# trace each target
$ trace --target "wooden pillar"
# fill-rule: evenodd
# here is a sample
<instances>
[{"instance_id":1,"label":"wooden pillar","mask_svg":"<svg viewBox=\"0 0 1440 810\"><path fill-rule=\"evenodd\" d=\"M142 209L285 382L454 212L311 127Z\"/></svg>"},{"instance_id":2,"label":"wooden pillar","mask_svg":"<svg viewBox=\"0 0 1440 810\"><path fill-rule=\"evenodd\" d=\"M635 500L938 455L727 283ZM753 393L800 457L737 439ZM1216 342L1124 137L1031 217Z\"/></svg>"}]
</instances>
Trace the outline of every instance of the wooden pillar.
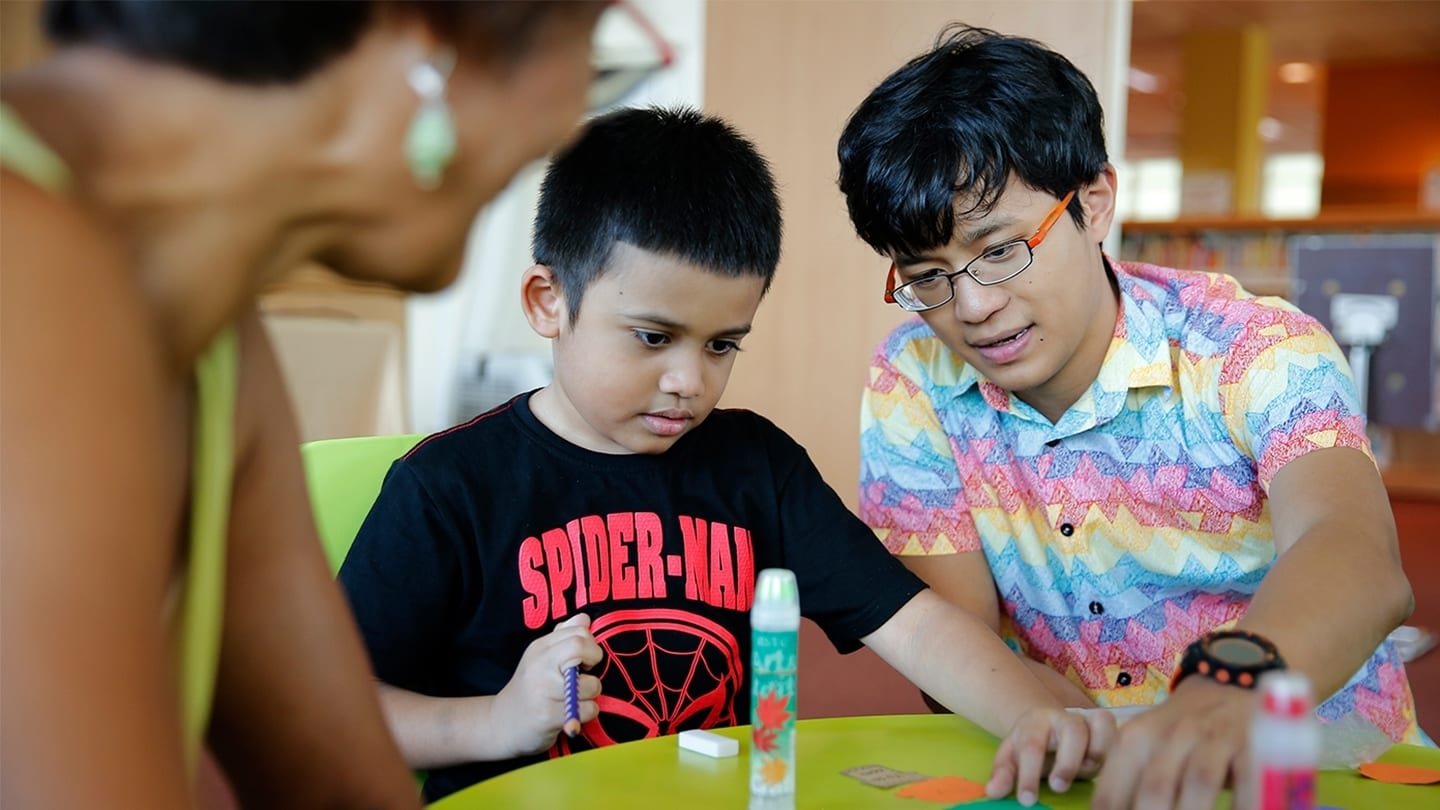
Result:
<instances>
[{"instance_id":1,"label":"wooden pillar","mask_svg":"<svg viewBox=\"0 0 1440 810\"><path fill-rule=\"evenodd\" d=\"M1182 167L1182 213L1258 215L1264 150L1258 128L1265 109L1269 69L1268 33L1257 25L1239 28L1196 32L1183 38L1183 82L1184 104L1181 117L1180 156Z\"/></svg>"}]
</instances>

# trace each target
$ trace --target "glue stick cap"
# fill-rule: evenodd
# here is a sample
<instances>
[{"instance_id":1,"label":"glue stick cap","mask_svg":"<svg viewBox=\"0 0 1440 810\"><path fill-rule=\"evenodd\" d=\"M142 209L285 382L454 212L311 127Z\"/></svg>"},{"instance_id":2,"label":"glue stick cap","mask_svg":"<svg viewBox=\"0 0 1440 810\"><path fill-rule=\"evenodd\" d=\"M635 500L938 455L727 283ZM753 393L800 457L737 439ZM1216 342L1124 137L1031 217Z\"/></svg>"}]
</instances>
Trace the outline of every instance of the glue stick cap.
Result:
<instances>
[{"instance_id":1,"label":"glue stick cap","mask_svg":"<svg viewBox=\"0 0 1440 810\"><path fill-rule=\"evenodd\" d=\"M800 620L798 586L793 570L779 568L770 568L759 571L751 614L751 627L764 630L790 630L798 628Z\"/></svg>"},{"instance_id":2,"label":"glue stick cap","mask_svg":"<svg viewBox=\"0 0 1440 810\"><path fill-rule=\"evenodd\" d=\"M1259 682L1262 709L1266 715L1284 718L1296 718L1304 716L1312 710L1312 696L1309 681L1304 675L1297 672L1282 670L1276 670L1263 674Z\"/></svg>"}]
</instances>

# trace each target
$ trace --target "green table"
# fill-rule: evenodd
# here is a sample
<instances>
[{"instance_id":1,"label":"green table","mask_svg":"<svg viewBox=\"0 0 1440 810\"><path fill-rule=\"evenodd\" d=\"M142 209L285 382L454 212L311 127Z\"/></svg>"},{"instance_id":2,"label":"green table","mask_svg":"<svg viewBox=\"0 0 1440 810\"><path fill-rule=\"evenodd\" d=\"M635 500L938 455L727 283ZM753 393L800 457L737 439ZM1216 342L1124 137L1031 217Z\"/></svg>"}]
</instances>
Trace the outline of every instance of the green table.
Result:
<instances>
[{"instance_id":1,"label":"green table","mask_svg":"<svg viewBox=\"0 0 1440 810\"><path fill-rule=\"evenodd\" d=\"M579 809L662 807L745 809L748 797L749 726L715 730L741 740L740 756L716 760L679 748L675 737L669 736L607 747L522 768L481 783L432 805L435 810L465 810L469 808L573 808ZM977 726L951 715L901 715L807 720L798 723L797 808L893 808L897 810L923 810L944 805L895 796L897 789L881 790L840 774L841 770L866 763L935 776L956 775L984 783L998 742ZM1401 808L1440 808L1440 786L1406 786L1378 783L1349 772L1325 772L1320 777L1318 803L1354 810L1389 810ZM1440 768L1440 751L1409 746L1396 746L1381 761ZM1065 795L1043 791L1040 802L1056 810L1088 807L1091 786L1081 782Z\"/></svg>"}]
</instances>

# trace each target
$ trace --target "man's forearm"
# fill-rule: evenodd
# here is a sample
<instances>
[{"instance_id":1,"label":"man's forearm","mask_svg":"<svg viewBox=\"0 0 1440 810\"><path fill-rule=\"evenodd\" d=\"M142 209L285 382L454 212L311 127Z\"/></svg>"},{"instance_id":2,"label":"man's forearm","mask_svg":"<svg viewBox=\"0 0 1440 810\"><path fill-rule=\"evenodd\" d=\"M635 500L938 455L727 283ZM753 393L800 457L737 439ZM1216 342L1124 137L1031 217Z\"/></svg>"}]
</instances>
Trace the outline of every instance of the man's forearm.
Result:
<instances>
[{"instance_id":1,"label":"man's forearm","mask_svg":"<svg viewBox=\"0 0 1440 810\"><path fill-rule=\"evenodd\" d=\"M1061 702L985 623L927 589L918 594L879 629L863 641L917 686L956 713L971 720L997 736L1008 735L1016 720L1028 710L1044 707L1062 708Z\"/></svg>"},{"instance_id":2,"label":"man's forearm","mask_svg":"<svg viewBox=\"0 0 1440 810\"><path fill-rule=\"evenodd\" d=\"M1330 526L1315 530L1280 557L1263 581L1239 627L1261 635L1275 643L1290 668L1308 675L1318 700L1326 699L1347 682L1389 633L1407 619L1413 607L1413 595L1398 560L1377 559L1367 546L1352 542L1343 526Z\"/></svg>"},{"instance_id":3,"label":"man's forearm","mask_svg":"<svg viewBox=\"0 0 1440 810\"><path fill-rule=\"evenodd\" d=\"M377 682L380 703L387 723L408 765L416 769L443 767L469 762L501 760L514 756L506 748L508 737L493 727L490 717L495 697L439 698L420 694Z\"/></svg>"}]
</instances>

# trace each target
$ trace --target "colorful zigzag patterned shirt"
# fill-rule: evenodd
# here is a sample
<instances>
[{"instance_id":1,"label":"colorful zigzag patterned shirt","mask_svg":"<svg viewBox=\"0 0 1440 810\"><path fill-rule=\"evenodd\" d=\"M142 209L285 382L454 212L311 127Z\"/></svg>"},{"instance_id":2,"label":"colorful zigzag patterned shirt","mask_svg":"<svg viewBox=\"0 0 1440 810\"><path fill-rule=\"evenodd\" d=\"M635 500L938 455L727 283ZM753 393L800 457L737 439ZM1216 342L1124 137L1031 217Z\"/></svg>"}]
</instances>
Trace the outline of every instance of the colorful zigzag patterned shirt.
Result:
<instances>
[{"instance_id":1,"label":"colorful zigzag patterned shirt","mask_svg":"<svg viewBox=\"0 0 1440 810\"><path fill-rule=\"evenodd\" d=\"M1163 700L1185 646L1207 632L1235 625L1276 557L1266 491L1277 471L1300 454L1327 447L1351 447L1370 454L1353 380L1339 347L1319 323L1280 299L1253 297L1228 276L1111 261L1121 294L1121 313L1097 380L1056 424L961 361L918 319L898 327L876 350L862 406L860 512L888 549L895 555L944 554L984 549L1000 597L1003 635L1012 648L1065 674L1102 706L1150 704ZM1323 721L1368 722L1392 740L1421 741L1402 661L1388 642L1317 713Z\"/></svg>"}]
</instances>

